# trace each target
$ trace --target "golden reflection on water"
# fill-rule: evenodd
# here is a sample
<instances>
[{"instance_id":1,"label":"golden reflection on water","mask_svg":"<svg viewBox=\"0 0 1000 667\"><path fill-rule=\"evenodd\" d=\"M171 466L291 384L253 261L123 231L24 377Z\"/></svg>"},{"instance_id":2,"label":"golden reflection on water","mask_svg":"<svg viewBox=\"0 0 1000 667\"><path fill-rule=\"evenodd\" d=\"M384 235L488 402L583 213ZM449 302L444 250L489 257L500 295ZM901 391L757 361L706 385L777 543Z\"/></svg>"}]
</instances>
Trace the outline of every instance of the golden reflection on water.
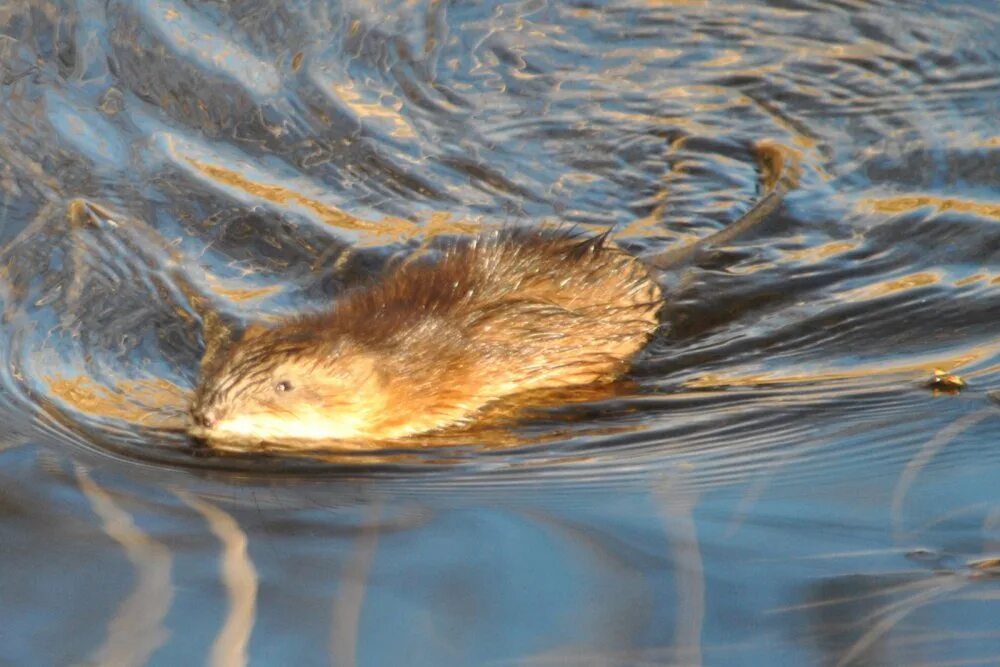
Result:
<instances>
[{"instance_id":1,"label":"golden reflection on water","mask_svg":"<svg viewBox=\"0 0 1000 667\"><path fill-rule=\"evenodd\" d=\"M423 227L423 233L430 237L439 235L452 234L472 235L484 233L484 223L480 220L461 219L456 220L450 211L432 212Z\"/></svg>"},{"instance_id":2,"label":"golden reflection on water","mask_svg":"<svg viewBox=\"0 0 1000 667\"><path fill-rule=\"evenodd\" d=\"M254 181L226 167L209 164L187 156L186 161L207 177L224 184L273 203L283 205L299 205L313 212L320 220L334 227L351 230L358 230L378 233L385 230L383 226L350 215L332 206L280 185L262 183Z\"/></svg>"},{"instance_id":3,"label":"golden reflection on water","mask_svg":"<svg viewBox=\"0 0 1000 667\"><path fill-rule=\"evenodd\" d=\"M886 198L869 198L860 200L860 206L869 208L877 212L893 214L905 212L929 206L935 208L939 211L953 211L971 213L995 219L1000 220L1000 204L979 202L954 198L947 198L930 195L921 195L917 196L905 196Z\"/></svg>"},{"instance_id":4,"label":"golden reflection on water","mask_svg":"<svg viewBox=\"0 0 1000 667\"><path fill-rule=\"evenodd\" d=\"M61 400L76 410L93 416L119 419L154 428L172 429L184 427L187 422L187 407L190 400L188 391L164 379L124 380L118 382L114 388L107 387L84 375L69 377L51 375L43 378L47 384L50 395Z\"/></svg>"},{"instance_id":5,"label":"golden reflection on water","mask_svg":"<svg viewBox=\"0 0 1000 667\"><path fill-rule=\"evenodd\" d=\"M101 519L104 532L122 547L127 558L135 570L136 583L131 594L123 601L114 617L108 625L105 641L94 656L94 664L127 667L145 665L153 654L170 637L164 621L170 609L174 591L171 579L172 557L170 550L137 527L131 516L116 503L108 493L95 483L84 468L76 466L76 475L79 486L97 516Z\"/></svg>"},{"instance_id":6,"label":"golden reflection on water","mask_svg":"<svg viewBox=\"0 0 1000 667\"><path fill-rule=\"evenodd\" d=\"M241 302L254 300L272 296L284 290L284 287L279 284L253 288L236 288L227 286L218 278L207 272L205 276L211 290L215 294L237 302Z\"/></svg>"},{"instance_id":7,"label":"golden reflection on water","mask_svg":"<svg viewBox=\"0 0 1000 667\"><path fill-rule=\"evenodd\" d=\"M256 181L227 167L211 164L189 157L183 158L201 173L215 181L278 205L297 205L311 212L328 225L342 229L365 232L364 236L354 240L356 247L380 247L388 240L404 241L420 237L429 240L436 235L471 235L487 231L480 220L470 219L455 220L449 211L434 211L422 214L425 221L421 224L399 217L386 215L375 221L359 218L286 186Z\"/></svg>"},{"instance_id":8,"label":"golden reflection on water","mask_svg":"<svg viewBox=\"0 0 1000 667\"><path fill-rule=\"evenodd\" d=\"M808 264L817 264L832 257L847 253L860 247L862 243L860 239L849 241L833 241L810 247L793 250L786 250L781 253L790 261Z\"/></svg>"},{"instance_id":9,"label":"golden reflection on water","mask_svg":"<svg viewBox=\"0 0 1000 667\"><path fill-rule=\"evenodd\" d=\"M838 299L843 301L854 302L872 300L896 292L930 286L941 282L943 277L940 271L924 271L909 274L905 276L890 279L838 294Z\"/></svg>"},{"instance_id":10,"label":"golden reflection on water","mask_svg":"<svg viewBox=\"0 0 1000 667\"><path fill-rule=\"evenodd\" d=\"M962 287L980 282L987 281L990 277L990 275L985 273L978 273L955 281L954 284L957 287Z\"/></svg>"},{"instance_id":11,"label":"golden reflection on water","mask_svg":"<svg viewBox=\"0 0 1000 667\"><path fill-rule=\"evenodd\" d=\"M694 389L712 389L720 387L754 387L793 384L815 384L848 381L856 382L858 386L868 385L875 377L909 376L914 380L926 380L932 377L936 370L952 371L992 357L1000 352L1000 343L990 345L977 346L965 349L959 354L951 356L921 356L907 363L892 365L882 362L867 364L856 364L849 369L794 373L772 372L742 375L708 374L686 381L683 386ZM963 374L968 377L987 372L981 369L977 372Z\"/></svg>"},{"instance_id":12,"label":"golden reflection on water","mask_svg":"<svg viewBox=\"0 0 1000 667\"><path fill-rule=\"evenodd\" d=\"M384 103L385 97L376 102L365 101L362 94L356 87L352 80L345 83L333 83L329 84L337 100L351 110L357 119L369 122L373 119L383 119L391 125L390 135L399 139L414 139L417 135L413 128L403 115L399 113L402 108L402 100L394 96L387 97L393 102L388 108Z\"/></svg>"},{"instance_id":13,"label":"golden reflection on water","mask_svg":"<svg viewBox=\"0 0 1000 667\"><path fill-rule=\"evenodd\" d=\"M732 49L723 49L718 56L701 64L702 67L711 68L723 68L731 66L741 62L744 58L744 54L742 50Z\"/></svg>"}]
</instances>

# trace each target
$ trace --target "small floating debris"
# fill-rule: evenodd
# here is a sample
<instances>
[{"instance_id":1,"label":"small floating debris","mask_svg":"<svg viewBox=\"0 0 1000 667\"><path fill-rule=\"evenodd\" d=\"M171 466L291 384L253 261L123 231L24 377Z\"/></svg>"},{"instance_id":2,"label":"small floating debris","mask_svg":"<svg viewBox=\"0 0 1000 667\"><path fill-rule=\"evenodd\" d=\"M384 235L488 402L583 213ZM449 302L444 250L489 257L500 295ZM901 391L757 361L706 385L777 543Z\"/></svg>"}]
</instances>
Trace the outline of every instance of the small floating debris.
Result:
<instances>
[{"instance_id":1,"label":"small floating debris","mask_svg":"<svg viewBox=\"0 0 1000 667\"><path fill-rule=\"evenodd\" d=\"M955 565L955 560L953 555L947 552L938 551L920 547L906 552L905 557L910 560L932 568L938 571L949 571L953 569Z\"/></svg>"},{"instance_id":2,"label":"small floating debris","mask_svg":"<svg viewBox=\"0 0 1000 667\"><path fill-rule=\"evenodd\" d=\"M967 383L961 376L939 369L935 369L933 377L926 382L925 386L934 390L935 393L940 392L952 394L956 394L966 387Z\"/></svg>"},{"instance_id":3,"label":"small floating debris","mask_svg":"<svg viewBox=\"0 0 1000 667\"><path fill-rule=\"evenodd\" d=\"M930 549L919 547L906 552L905 556L910 559L920 561L928 561L935 562L941 560L942 556L939 552Z\"/></svg>"}]
</instances>

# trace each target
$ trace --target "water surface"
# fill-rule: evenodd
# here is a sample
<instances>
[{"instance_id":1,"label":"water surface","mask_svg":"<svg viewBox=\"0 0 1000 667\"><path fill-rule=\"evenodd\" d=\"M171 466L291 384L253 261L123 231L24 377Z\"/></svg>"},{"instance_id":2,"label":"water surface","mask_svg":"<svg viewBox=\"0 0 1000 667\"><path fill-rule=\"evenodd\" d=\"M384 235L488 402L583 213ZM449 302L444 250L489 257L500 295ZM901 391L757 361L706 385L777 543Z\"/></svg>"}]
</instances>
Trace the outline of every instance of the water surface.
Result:
<instances>
[{"instance_id":1,"label":"water surface","mask_svg":"<svg viewBox=\"0 0 1000 667\"><path fill-rule=\"evenodd\" d=\"M0 7L0 383L0 664L334 664L341 665L996 664L1000 659L998 604L1000 429L1000 133L1000 15L992 2L503 2L240 2L13 0ZM544 410L473 434L452 446L296 459L199 455L182 432L189 393L196 382L207 312L238 325L317 308L435 235L459 235L501 224L569 224L612 237L637 255L703 238L739 218L761 192L752 146L764 141L787 148L802 161L801 183L767 224L668 276L664 326L615 395ZM927 387L935 369L959 374L969 385L957 394Z\"/></svg>"}]
</instances>

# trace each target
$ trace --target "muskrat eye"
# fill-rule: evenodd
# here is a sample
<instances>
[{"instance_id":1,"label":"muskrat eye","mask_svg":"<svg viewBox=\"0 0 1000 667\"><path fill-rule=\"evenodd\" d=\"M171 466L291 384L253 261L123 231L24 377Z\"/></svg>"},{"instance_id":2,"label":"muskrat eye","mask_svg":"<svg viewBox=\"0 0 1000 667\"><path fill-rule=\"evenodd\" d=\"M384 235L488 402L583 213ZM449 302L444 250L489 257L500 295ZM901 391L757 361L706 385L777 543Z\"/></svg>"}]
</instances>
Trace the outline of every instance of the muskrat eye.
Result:
<instances>
[{"instance_id":1,"label":"muskrat eye","mask_svg":"<svg viewBox=\"0 0 1000 667\"><path fill-rule=\"evenodd\" d=\"M281 393L291 391L293 388L292 384L288 381L279 381L275 386L275 391Z\"/></svg>"}]
</instances>

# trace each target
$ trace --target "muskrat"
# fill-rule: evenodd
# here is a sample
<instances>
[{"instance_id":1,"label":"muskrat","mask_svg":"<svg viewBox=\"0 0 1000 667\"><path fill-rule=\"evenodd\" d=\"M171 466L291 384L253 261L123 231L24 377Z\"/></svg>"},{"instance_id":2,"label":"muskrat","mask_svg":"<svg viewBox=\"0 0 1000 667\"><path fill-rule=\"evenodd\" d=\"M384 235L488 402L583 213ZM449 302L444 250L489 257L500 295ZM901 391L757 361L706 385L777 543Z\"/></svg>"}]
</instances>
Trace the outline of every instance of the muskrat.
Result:
<instances>
[{"instance_id":1,"label":"muskrat","mask_svg":"<svg viewBox=\"0 0 1000 667\"><path fill-rule=\"evenodd\" d=\"M768 192L740 221L701 241L645 259L637 258L609 242L607 234L587 237L573 232L507 228L453 243L435 261L417 260L400 263L372 285L348 291L326 312L294 317L276 326L251 325L235 343L206 357L192 407L192 435L211 442L293 442L302 447L330 441L364 442L394 440L469 423L485 407L513 394L616 380L657 330L663 295L656 273L675 266L709 243L721 243L753 226L776 207L797 174L782 168L784 153L771 146L758 146L756 155L772 177Z\"/></svg>"}]
</instances>

